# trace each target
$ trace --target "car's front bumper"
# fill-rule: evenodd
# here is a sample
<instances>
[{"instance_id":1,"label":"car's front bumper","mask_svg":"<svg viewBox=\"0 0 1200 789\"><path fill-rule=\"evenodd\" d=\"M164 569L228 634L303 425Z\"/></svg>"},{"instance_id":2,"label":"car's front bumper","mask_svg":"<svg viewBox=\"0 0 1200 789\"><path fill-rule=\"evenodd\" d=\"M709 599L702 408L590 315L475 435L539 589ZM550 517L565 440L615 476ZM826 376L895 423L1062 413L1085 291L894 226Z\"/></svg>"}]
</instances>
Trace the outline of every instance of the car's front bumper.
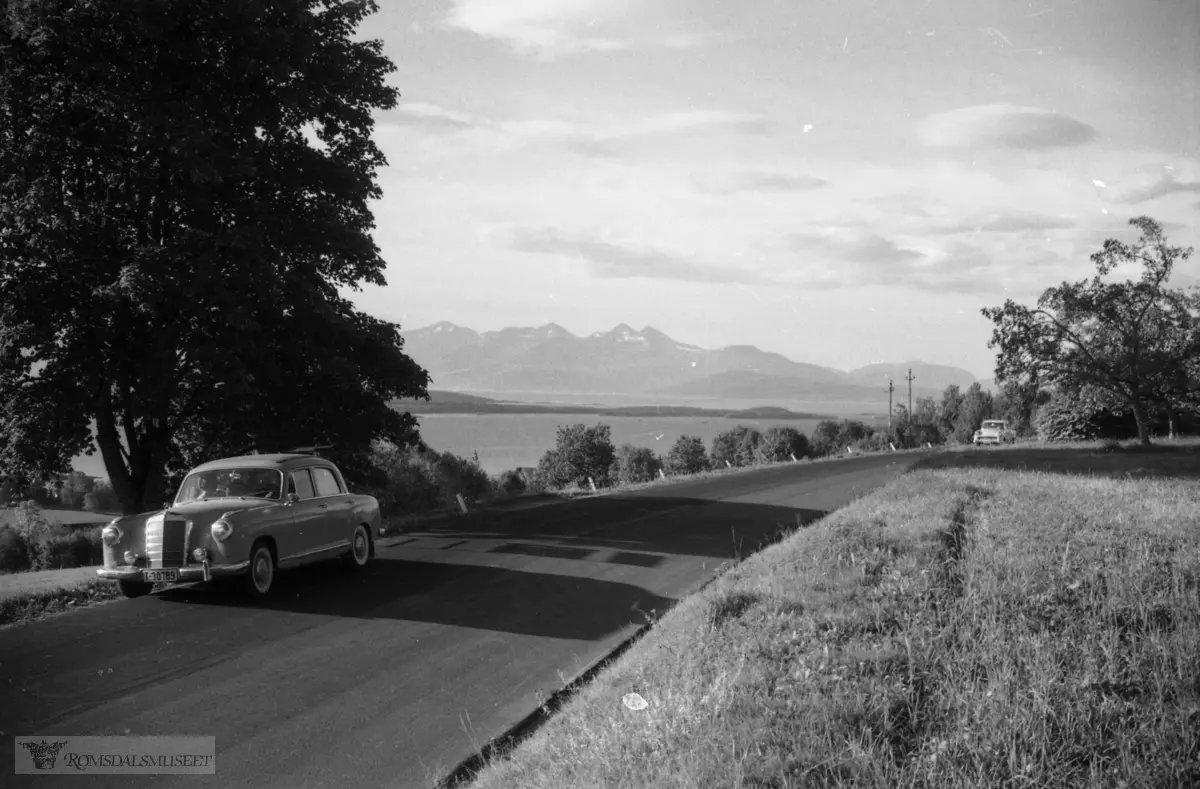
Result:
<instances>
[{"instance_id":1,"label":"car's front bumper","mask_svg":"<svg viewBox=\"0 0 1200 789\"><path fill-rule=\"evenodd\" d=\"M1001 439L996 436L978 436L974 438L974 443L979 444L1001 444Z\"/></svg>"},{"instance_id":2,"label":"car's front bumper","mask_svg":"<svg viewBox=\"0 0 1200 789\"><path fill-rule=\"evenodd\" d=\"M236 576L245 573L249 566L249 561L234 564L218 565L191 565L174 568L145 568L126 566L97 568L97 574L100 579L116 581L144 581L144 571L175 570L178 576L176 583L186 583L211 580L213 578Z\"/></svg>"}]
</instances>

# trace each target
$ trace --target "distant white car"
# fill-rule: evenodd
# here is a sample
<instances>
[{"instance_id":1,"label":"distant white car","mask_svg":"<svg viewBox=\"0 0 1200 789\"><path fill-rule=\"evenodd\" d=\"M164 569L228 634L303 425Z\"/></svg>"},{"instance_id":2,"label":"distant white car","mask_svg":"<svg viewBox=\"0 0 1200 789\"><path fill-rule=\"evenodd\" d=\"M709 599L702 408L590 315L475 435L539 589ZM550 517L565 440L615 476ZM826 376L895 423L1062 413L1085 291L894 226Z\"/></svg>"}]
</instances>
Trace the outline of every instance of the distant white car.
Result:
<instances>
[{"instance_id":1,"label":"distant white car","mask_svg":"<svg viewBox=\"0 0 1200 789\"><path fill-rule=\"evenodd\" d=\"M975 432L972 442L977 445L988 444L1014 443L1016 439L1016 434L1009 426L1006 420L984 420L980 429Z\"/></svg>"}]
</instances>

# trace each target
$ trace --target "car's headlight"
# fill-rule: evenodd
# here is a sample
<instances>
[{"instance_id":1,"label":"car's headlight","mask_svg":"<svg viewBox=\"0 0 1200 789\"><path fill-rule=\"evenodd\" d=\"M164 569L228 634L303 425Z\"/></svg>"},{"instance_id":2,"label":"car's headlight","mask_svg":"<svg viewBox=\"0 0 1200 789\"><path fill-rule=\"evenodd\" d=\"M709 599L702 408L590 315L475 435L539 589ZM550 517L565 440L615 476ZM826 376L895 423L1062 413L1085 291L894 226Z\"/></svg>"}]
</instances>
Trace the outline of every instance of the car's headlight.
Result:
<instances>
[{"instance_id":1,"label":"car's headlight","mask_svg":"<svg viewBox=\"0 0 1200 789\"><path fill-rule=\"evenodd\" d=\"M122 530L114 523L110 523L103 528L101 532L102 541L105 545L112 546L117 544L120 540L122 536Z\"/></svg>"},{"instance_id":2,"label":"car's headlight","mask_svg":"<svg viewBox=\"0 0 1200 789\"><path fill-rule=\"evenodd\" d=\"M225 541L232 533L232 525L227 521L222 518L214 522L210 528L210 532L214 540L221 542Z\"/></svg>"}]
</instances>

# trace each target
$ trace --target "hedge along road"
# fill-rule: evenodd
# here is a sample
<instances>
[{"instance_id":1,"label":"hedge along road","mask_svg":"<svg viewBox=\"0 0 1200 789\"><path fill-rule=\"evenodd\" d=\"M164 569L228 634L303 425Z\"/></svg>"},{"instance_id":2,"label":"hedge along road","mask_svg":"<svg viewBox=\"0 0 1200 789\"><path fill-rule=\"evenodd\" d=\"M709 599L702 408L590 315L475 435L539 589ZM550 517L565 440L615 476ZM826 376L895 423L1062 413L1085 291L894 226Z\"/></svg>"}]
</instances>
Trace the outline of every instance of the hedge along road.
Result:
<instances>
[{"instance_id":1,"label":"hedge along road","mask_svg":"<svg viewBox=\"0 0 1200 789\"><path fill-rule=\"evenodd\" d=\"M428 787L537 708L544 700L635 633L646 621L709 580L723 562L752 552L798 521L810 522L891 480L921 457L906 452L773 467L573 501L523 511L478 513L421 528L379 547L375 560L359 575L328 565L281 574L274 598L255 606L222 589L188 586L67 614L0 631L0 785L45 785L47 777L15 776L13 736L210 735L217 737L216 784L222 787ZM93 775L83 781L88 786L193 786L213 780L184 776Z\"/></svg>"}]
</instances>

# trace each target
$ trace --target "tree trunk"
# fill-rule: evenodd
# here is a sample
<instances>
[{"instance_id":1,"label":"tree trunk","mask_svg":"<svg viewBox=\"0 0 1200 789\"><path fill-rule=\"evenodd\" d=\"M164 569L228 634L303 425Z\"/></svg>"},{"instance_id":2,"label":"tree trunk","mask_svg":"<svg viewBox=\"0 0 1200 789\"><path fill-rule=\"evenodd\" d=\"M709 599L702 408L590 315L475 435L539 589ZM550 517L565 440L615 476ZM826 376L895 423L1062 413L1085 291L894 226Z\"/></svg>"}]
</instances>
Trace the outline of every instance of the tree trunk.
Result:
<instances>
[{"instance_id":1,"label":"tree trunk","mask_svg":"<svg viewBox=\"0 0 1200 789\"><path fill-rule=\"evenodd\" d=\"M123 515L133 515L159 509L166 453L153 451L148 445L155 437L144 437L126 452L121 443L115 417L111 409L111 396L106 392L96 413L97 431L97 441L113 490L121 505Z\"/></svg>"},{"instance_id":2,"label":"tree trunk","mask_svg":"<svg viewBox=\"0 0 1200 789\"><path fill-rule=\"evenodd\" d=\"M1166 409L1167 411L1169 434L1169 438L1173 440L1178 437L1178 416L1177 412L1172 406L1168 405Z\"/></svg>"},{"instance_id":3,"label":"tree trunk","mask_svg":"<svg viewBox=\"0 0 1200 789\"><path fill-rule=\"evenodd\" d=\"M1142 445L1150 445L1149 422L1144 403L1139 394L1135 393L1132 397L1132 406L1138 430L1138 436L1139 440Z\"/></svg>"}]
</instances>

